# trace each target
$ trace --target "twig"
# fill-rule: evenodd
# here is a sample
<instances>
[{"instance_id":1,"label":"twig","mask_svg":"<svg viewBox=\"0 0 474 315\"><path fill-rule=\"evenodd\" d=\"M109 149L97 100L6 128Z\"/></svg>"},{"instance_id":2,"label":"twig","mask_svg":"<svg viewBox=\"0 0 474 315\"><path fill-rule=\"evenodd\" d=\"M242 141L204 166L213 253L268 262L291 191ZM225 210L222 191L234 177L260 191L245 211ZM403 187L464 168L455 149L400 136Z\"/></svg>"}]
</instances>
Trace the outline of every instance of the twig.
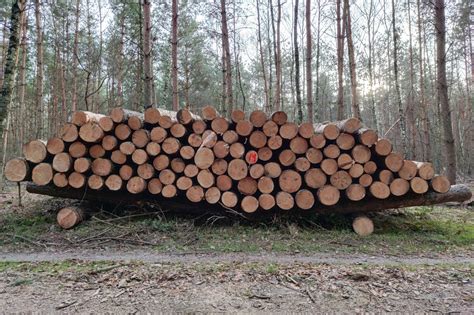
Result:
<instances>
[{"instance_id":1,"label":"twig","mask_svg":"<svg viewBox=\"0 0 474 315\"><path fill-rule=\"evenodd\" d=\"M101 268L100 268L96 270L91 271L90 274L96 274L109 271L114 269L120 267L124 266L126 264L116 264L114 265L105 267Z\"/></svg>"},{"instance_id":2,"label":"twig","mask_svg":"<svg viewBox=\"0 0 474 315\"><path fill-rule=\"evenodd\" d=\"M41 246L45 248L48 246L46 245L32 240L26 237L14 234L6 233L4 234L6 235L15 238L16 238L20 239L37 246Z\"/></svg>"},{"instance_id":3,"label":"twig","mask_svg":"<svg viewBox=\"0 0 474 315\"><path fill-rule=\"evenodd\" d=\"M56 307L55 309L58 310L64 309L77 303L77 300L73 300L75 301L64 303L66 304L62 304Z\"/></svg>"},{"instance_id":4,"label":"twig","mask_svg":"<svg viewBox=\"0 0 474 315\"><path fill-rule=\"evenodd\" d=\"M316 303L316 301L314 297L308 288L307 289L306 287L305 292L313 303Z\"/></svg>"}]
</instances>

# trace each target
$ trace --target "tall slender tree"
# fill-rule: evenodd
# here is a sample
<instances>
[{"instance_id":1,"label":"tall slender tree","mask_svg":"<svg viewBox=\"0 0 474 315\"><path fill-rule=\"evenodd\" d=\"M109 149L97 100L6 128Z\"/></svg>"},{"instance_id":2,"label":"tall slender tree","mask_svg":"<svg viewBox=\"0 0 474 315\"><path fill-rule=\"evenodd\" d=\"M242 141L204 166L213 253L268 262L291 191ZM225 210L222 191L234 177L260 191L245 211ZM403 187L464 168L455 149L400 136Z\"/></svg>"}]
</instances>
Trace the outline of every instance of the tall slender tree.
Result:
<instances>
[{"instance_id":1,"label":"tall slender tree","mask_svg":"<svg viewBox=\"0 0 474 315\"><path fill-rule=\"evenodd\" d=\"M346 18L345 23L347 39L348 52L349 60L349 65L351 84L351 95L352 93L351 102L351 110L354 117L361 118L360 113L359 100L357 88L357 82L356 67L355 54L352 36L351 15L349 0L344 0L344 4L345 16Z\"/></svg>"},{"instance_id":2,"label":"tall slender tree","mask_svg":"<svg viewBox=\"0 0 474 315\"><path fill-rule=\"evenodd\" d=\"M172 105L173 110L177 111L179 106L178 83L178 60L177 55L178 49L177 51L178 41L178 0L172 0L172 37L171 41L172 49L172 79L173 101L173 107Z\"/></svg>"},{"instance_id":3,"label":"tall slender tree","mask_svg":"<svg viewBox=\"0 0 474 315\"><path fill-rule=\"evenodd\" d=\"M293 35L294 37L294 49L295 71L295 80L296 98L298 117L298 121L301 122L303 121L302 99L301 98L300 74L299 46L298 43L298 7L299 1L295 0L294 13Z\"/></svg>"},{"instance_id":4,"label":"tall slender tree","mask_svg":"<svg viewBox=\"0 0 474 315\"><path fill-rule=\"evenodd\" d=\"M343 20L341 14L341 0L336 0L337 32L337 61L338 83L337 106L337 119L342 120L344 115L344 83L343 79L344 47L344 40L345 34L344 36Z\"/></svg>"},{"instance_id":5,"label":"tall slender tree","mask_svg":"<svg viewBox=\"0 0 474 315\"><path fill-rule=\"evenodd\" d=\"M265 101L264 108L267 113L270 113L271 109L270 104L269 93L270 95L268 84L265 65L265 59L262 41L261 23L260 8L260 0L256 0L257 12L257 29L258 33L257 35L259 50L260 64L262 71L262 75L264 83L264 87Z\"/></svg>"},{"instance_id":6,"label":"tall slender tree","mask_svg":"<svg viewBox=\"0 0 474 315\"><path fill-rule=\"evenodd\" d=\"M282 71L281 48L281 9L282 3L281 5L281 0L277 0L277 12L275 42L276 42L275 61L276 78L275 87L275 97L274 101L275 105L275 110L278 111L281 109L281 104L282 82Z\"/></svg>"},{"instance_id":7,"label":"tall slender tree","mask_svg":"<svg viewBox=\"0 0 474 315\"><path fill-rule=\"evenodd\" d=\"M306 25L306 78L307 89L306 87L307 99L308 121L313 122L314 111L313 110L312 78L313 74L312 73L312 41L311 18L311 0L306 0L306 13L305 17Z\"/></svg>"},{"instance_id":8,"label":"tall slender tree","mask_svg":"<svg viewBox=\"0 0 474 315\"><path fill-rule=\"evenodd\" d=\"M35 121L36 133L35 137L39 139L42 135L42 126L43 98L43 34L42 21L41 4L40 0L35 0L35 11L36 33L36 71L35 94Z\"/></svg>"},{"instance_id":9,"label":"tall slender tree","mask_svg":"<svg viewBox=\"0 0 474 315\"><path fill-rule=\"evenodd\" d=\"M221 25L223 48L225 56L225 68L226 94L226 98L227 104L223 104L226 111L229 115L233 109L233 95L231 63L231 59L229 39L228 25L227 21L226 0L221 0Z\"/></svg>"},{"instance_id":10,"label":"tall slender tree","mask_svg":"<svg viewBox=\"0 0 474 315\"><path fill-rule=\"evenodd\" d=\"M152 51L152 36L151 32L152 27L151 18L151 0L143 0L143 50L145 85L144 93L145 95L145 102L144 107L147 108L154 106L154 91L153 74Z\"/></svg>"}]
</instances>

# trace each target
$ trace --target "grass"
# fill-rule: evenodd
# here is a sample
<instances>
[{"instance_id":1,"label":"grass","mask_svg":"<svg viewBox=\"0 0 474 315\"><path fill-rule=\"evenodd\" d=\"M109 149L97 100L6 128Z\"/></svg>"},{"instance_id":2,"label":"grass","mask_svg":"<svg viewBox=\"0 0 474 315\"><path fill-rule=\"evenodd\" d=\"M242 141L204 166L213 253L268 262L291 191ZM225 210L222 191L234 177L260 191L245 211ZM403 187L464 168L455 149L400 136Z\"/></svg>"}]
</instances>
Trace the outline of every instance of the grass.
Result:
<instances>
[{"instance_id":1,"label":"grass","mask_svg":"<svg viewBox=\"0 0 474 315\"><path fill-rule=\"evenodd\" d=\"M364 238L357 236L351 229L351 217L337 215L300 218L279 218L259 223L252 223L219 218L203 218L199 220L186 218L166 217L155 214L145 217L138 217L119 220L109 215L97 215L95 219L89 220L72 230L64 231L57 227L53 211L38 213L38 207L44 208L45 202L40 204L20 213L6 213L0 217L0 247L13 248L53 243L68 246L75 244L79 246L93 247L96 241L105 242L104 237L110 237L145 240L154 244L153 250L161 252L215 252L219 253L240 252L256 253L265 252L294 253L337 252L400 255L433 254L461 254L471 252L474 241L474 218L472 210L463 208L431 207L416 207L399 211L386 212L374 214L372 218L376 228L374 234Z\"/></svg>"}]
</instances>

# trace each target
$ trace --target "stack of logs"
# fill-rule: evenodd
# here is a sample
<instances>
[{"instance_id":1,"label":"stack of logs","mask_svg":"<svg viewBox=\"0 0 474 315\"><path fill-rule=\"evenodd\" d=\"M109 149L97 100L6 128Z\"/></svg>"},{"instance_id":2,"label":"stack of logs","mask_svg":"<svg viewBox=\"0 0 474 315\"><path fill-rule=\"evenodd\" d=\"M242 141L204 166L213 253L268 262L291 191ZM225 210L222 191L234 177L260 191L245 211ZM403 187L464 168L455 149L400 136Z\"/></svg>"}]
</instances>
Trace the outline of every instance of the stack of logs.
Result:
<instances>
[{"instance_id":1,"label":"stack of logs","mask_svg":"<svg viewBox=\"0 0 474 315\"><path fill-rule=\"evenodd\" d=\"M5 166L5 177L12 181L32 181L37 185L54 185L59 190L66 187L116 191L142 196L160 195L166 198L184 196L192 202L206 201L210 204L220 204L228 208L237 208L249 213L261 209L267 210L276 207L285 211L293 208L308 209L319 205L332 206L343 200L370 202L374 199L394 198L408 194L424 194L430 190L444 194L451 188L447 177L436 175L431 163L406 160L403 155L392 151L392 144L389 140L380 138L374 130L364 127L358 119L350 118L342 121L313 124L307 123L298 124L288 121L285 112L275 112L269 118L264 111L254 110L247 119L243 111L234 109L229 120L219 115L214 107L206 106L198 116L185 109L175 112L149 107L144 114L120 108L113 109L108 116L84 111L74 112L57 137L45 141L35 140L23 145L24 158L11 159Z\"/></svg>"}]
</instances>

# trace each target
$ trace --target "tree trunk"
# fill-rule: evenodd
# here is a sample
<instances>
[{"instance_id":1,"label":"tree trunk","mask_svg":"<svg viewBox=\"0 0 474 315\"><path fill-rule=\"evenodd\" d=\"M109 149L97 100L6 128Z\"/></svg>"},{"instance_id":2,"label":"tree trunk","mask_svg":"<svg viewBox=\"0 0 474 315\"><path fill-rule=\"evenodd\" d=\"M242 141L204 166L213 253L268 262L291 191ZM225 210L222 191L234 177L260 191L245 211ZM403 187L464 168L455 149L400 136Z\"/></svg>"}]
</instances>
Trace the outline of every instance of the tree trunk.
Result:
<instances>
[{"instance_id":1,"label":"tree trunk","mask_svg":"<svg viewBox=\"0 0 474 315\"><path fill-rule=\"evenodd\" d=\"M448 178L453 185L456 181L456 154L452 128L451 113L448 96L448 91L446 75L446 53L445 46L446 36L445 13L445 5L444 0L436 0L435 5L435 24L436 32L437 54L437 83L438 101L441 106L443 128L444 132L444 138L443 138Z\"/></svg>"},{"instance_id":2,"label":"tree trunk","mask_svg":"<svg viewBox=\"0 0 474 315\"><path fill-rule=\"evenodd\" d=\"M80 7L80 0L77 0L76 4L75 19L75 31L74 36L73 59L73 80L72 103L72 111L76 111L77 109L77 77L78 55L78 47L79 29ZM38 1L40 0L35 0Z\"/></svg>"},{"instance_id":3,"label":"tree trunk","mask_svg":"<svg viewBox=\"0 0 474 315\"><path fill-rule=\"evenodd\" d=\"M172 75L173 103L172 110L177 111L179 106L178 83L178 65L177 56L178 34L178 0L172 0L172 37L171 41L172 49Z\"/></svg>"},{"instance_id":4,"label":"tree trunk","mask_svg":"<svg viewBox=\"0 0 474 315\"><path fill-rule=\"evenodd\" d=\"M276 31L275 35L276 37L275 42L276 40L275 63L276 74L275 91L275 110L278 111L281 109L281 103L282 81L282 77L281 54L281 30L280 32L281 24L281 2L282 1L278 0L277 9Z\"/></svg>"},{"instance_id":5,"label":"tree trunk","mask_svg":"<svg viewBox=\"0 0 474 315\"><path fill-rule=\"evenodd\" d=\"M313 124L313 101L312 96L313 98L312 91L312 43L311 20L311 0L306 0L306 50L307 48L306 55L306 73L307 79L306 81L307 87L306 91L307 95L307 99L308 121Z\"/></svg>"},{"instance_id":6,"label":"tree trunk","mask_svg":"<svg viewBox=\"0 0 474 315\"><path fill-rule=\"evenodd\" d=\"M294 15L294 23L293 27L294 45L295 69L295 78L296 98L298 117L298 123L302 123L303 119L302 102L301 98L300 75L299 49L298 42L298 4L299 0L295 0Z\"/></svg>"},{"instance_id":7,"label":"tree trunk","mask_svg":"<svg viewBox=\"0 0 474 315\"><path fill-rule=\"evenodd\" d=\"M43 124L41 119L43 111L43 100L42 102L43 94L43 33L42 24L41 7L40 0L35 0L35 9L36 31L36 76L35 105L35 116L36 138L41 138Z\"/></svg>"},{"instance_id":8,"label":"tree trunk","mask_svg":"<svg viewBox=\"0 0 474 315\"><path fill-rule=\"evenodd\" d=\"M320 101L320 82L319 78L320 68L320 36L321 32L320 27L321 23L321 2L322 1L318 0L318 16L317 33L316 54L316 83L315 100L316 110L312 110L316 121L319 121L321 116L321 109L319 103L320 105L319 99ZM313 122L313 120L310 121Z\"/></svg>"},{"instance_id":9,"label":"tree trunk","mask_svg":"<svg viewBox=\"0 0 474 315\"><path fill-rule=\"evenodd\" d=\"M26 111L25 104L26 77L27 49L27 29L28 19L27 12L25 9L22 13L21 24L21 40L20 44L21 50L21 62L19 70L18 83L18 111L16 119L20 122L24 122L29 121L28 112ZM17 139L19 151L22 147L25 140L25 130L26 132L25 124L20 123L18 127L19 134Z\"/></svg>"},{"instance_id":10,"label":"tree trunk","mask_svg":"<svg viewBox=\"0 0 474 315\"><path fill-rule=\"evenodd\" d=\"M408 139L409 145L408 149L406 152L408 157L415 160L417 159L417 150L415 142L416 138L415 113L414 99L415 89L414 74L413 51L412 37L411 18L411 6L410 4L411 0L407 0L408 16L409 42L409 60L410 68L409 72L410 76L410 83L407 108L407 121L408 129L410 134Z\"/></svg>"},{"instance_id":11,"label":"tree trunk","mask_svg":"<svg viewBox=\"0 0 474 315\"><path fill-rule=\"evenodd\" d=\"M344 60L343 56L344 52L344 34L342 25L343 25L341 17L341 0L337 0L336 6L337 24L337 60L338 82L337 110L337 119L342 121L344 114L344 95L343 68L343 64Z\"/></svg>"},{"instance_id":12,"label":"tree trunk","mask_svg":"<svg viewBox=\"0 0 474 315\"><path fill-rule=\"evenodd\" d=\"M259 0L256 0L257 8L257 19L258 37L258 41L260 57L260 61L262 70L262 74L264 82L265 103L264 107L267 114L270 114L271 109L270 104L269 95L269 91L266 73L264 58L263 46L262 43L261 26L260 9Z\"/></svg>"},{"instance_id":13,"label":"tree trunk","mask_svg":"<svg viewBox=\"0 0 474 315\"><path fill-rule=\"evenodd\" d=\"M351 21L351 17L349 0L344 0L344 7L346 18L345 22L346 26L347 40L349 60L350 73L351 83L351 95L352 93L351 102L352 116L355 117L360 118L360 112L358 96L357 89L357 85L356 66L355 55L352 37Z\"/></svg>"},{"instance_id":14,"label":"tree trunk","mask_svg":"<svg viewBox=\"0 0 474 315\"><path fill-rule=\"evenodd\" d=\"M154 105L153 75L152 63L151 30L152 25L151 22L151 0L143 0L143 53L144 57L143 62L145 80L145 87L144 91L145 97L145 101L144 108L146 109Z\"/></svg>"},{"instance_id":15,"label":"tree trunk","mask_svg":"<svg viewBox=\"0 0 474 315\"><path fill-rule=\"evenodd\" d=\"M20 30L21 16L22 12L25 8L26 0L17 0L12 4L11 15L10 34L9 43L5 66L4 73L4 78L0 100L0 134L3 134L4 121L12 99L14 84L14 80L18 55L20 39Z\"/></svg>"},{"instance_id":16,"label":"tree trunk","mask_svg":"<svg viewBox=\"0 0 474 315\"><path fill-rule=\"evenodd\" d=\"M225 107L227 113L230 115L233 109L233 94L232 83L231 60L229 38L227 19L226 6L225 0L221 0L221 24L223 47L225 55L225 70L226 92L226 99L227 103Z\"/></svg>"}]
</instances>

